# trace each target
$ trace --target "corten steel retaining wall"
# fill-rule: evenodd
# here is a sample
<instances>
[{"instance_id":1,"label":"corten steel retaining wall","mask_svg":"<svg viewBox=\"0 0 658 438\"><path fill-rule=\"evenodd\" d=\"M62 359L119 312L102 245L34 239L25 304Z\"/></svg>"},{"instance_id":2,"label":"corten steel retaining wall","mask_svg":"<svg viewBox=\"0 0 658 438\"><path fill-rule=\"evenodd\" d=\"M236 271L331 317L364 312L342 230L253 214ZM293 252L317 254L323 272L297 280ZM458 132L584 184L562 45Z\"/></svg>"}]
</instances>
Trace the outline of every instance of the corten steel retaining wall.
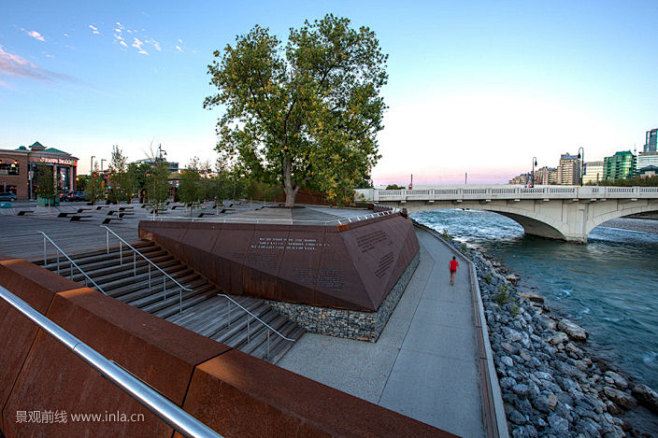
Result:
<instances>
[{"instance_id":1,"label":"corten steel retaining wall","mask_svg":"<svg viewBox=\"0 0 658 438\"><path fill-rule=\"evenodd\" d=\"M218 286L234 295L246 295L270 300L307 305L372 312L377 310L419 251L419 246L411 221L397 213L356 222L339 225L287 225L242 223L163 221L141 221L139 225L140 238L154 241L174 254Z\"/></svg>"},{"instance_id":2,"label":"corten steel retaining wall","mask_svg":"<svg viewBox=\"0 0 658 438\"><path fill-rule=\"evenodd\" d=\"M23 260L0 256L0 284L85 343L134 374L213 429L227 436L453 436L448 433L274 366L110 298ZM0 339L2 343L0 358L0 428L7 438L21 436L67 437L72 436L177 436L171 428L137 402L106 380L71 352L42 331L4 301L0 300ZM144 414L141 422L72 422L71 413L107 413ZM17 422L17 411L66 411L68 420L65 424L55 423Z\"/></svg>"}]
</instances>

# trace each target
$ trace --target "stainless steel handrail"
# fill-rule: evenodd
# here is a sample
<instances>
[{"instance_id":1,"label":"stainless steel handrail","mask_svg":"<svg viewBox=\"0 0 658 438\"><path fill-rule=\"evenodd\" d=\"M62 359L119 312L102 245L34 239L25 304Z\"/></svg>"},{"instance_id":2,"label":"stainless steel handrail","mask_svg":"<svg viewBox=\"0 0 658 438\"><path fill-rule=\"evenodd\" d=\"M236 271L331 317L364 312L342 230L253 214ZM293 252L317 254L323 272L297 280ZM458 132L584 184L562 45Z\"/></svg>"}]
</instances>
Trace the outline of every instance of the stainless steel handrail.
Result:
<instances>
[{"instance_id":1,"label":"stainless steel handrail","mask_svg":"<svg viewBox=\"0 0 658 438\"><path fill-rule=\"evenodd\" d=\"M125 244L137 254L149 263L149 276L150 274L150 266L154 267L159 271L167 278L168 278L179 287L180 291L179 296L179 312L182 312L182 294L184 290L190 292L193 290L184 286L159 267L147 257L116 233L108 227L104 225L99 225L106 230L106 243L107 253L109 253L109 233L112 233L120 242L120 263L123 264L122 253L122 248L121 244ZM164 297L166 300L166 279L164 282ZM134 268L136 274L136 264L134 260ZM149 280L150 282L150 275Z\"/></svg>"},{"instance_id":2,"label":"stainless steel handrail","mask_svg":"<svg viewBox=\"0 0 658 438\"><path fill-rule=\"evenodd\" d=\"M59 252L66 257L71 264L71 266L75 266L78 270L85 278L85 286L87 286L87 280L91 281L91 282L96 288L99 291L105 295L107 294L98 284L73 261L47 234L42 231L38 231L43 235L44 239L44 267L47 263L47 259L46 238L57 250L57 273L60 274L59 257ZM73 274L73 271L71 267L70 277L72 278Z\"/></svg>"},{"instance_id":3,"label":"stainless steel handrail","mask_svg":"<svg viewBox=\"0 0 658 438\"><path fill-rule=\"evenodd\" d=\"M71 351L107 379L144 406L180 433L187 437L222 437L207 426L140 380L68 332L37 311L24 301L0 285L0 297L10 305Z\"/></svg>"},{"instance_id":4,"label":"stainless steel handrail","mask_svg":"<svg viewBox=\"0 0 658 438\"><path fill-rule=\"evenodd\" d=\"M265 322L246 308L229 296L225 294L217 294L217 295L225 298L239 307L245 312L249 315L254 318L270 330L267 332L267 358L269 358L270 346L269 337L269 331L274 332L278 336L284 340L291 342L295 342L296 340L285 336ZM249 320L247 320L247 334L248 342L250 342L250 331ZM231 319L230 314L230 306L229 304L228 313L227 324L230 328L230 323Z\"/></svg>"}]
</instances>

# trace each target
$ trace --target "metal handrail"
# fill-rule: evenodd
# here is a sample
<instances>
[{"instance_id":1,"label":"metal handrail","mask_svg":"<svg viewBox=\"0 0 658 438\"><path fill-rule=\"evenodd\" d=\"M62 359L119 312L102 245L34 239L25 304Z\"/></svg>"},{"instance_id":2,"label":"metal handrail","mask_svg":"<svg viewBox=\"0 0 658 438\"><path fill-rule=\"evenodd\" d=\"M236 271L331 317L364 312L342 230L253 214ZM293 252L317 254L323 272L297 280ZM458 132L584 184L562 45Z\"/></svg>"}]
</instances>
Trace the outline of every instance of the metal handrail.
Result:
<instances>
[{"instance_id":1,"label":"metal handrail","mask_svg":"<svg viewBox=\"0 0 658 438\"><path fill-rule=\"evenodd\" d=\"M187 437L222 437L210 428L124 369L98 352L88 345L37 311L20 298L0 285L0 297L18 311L63 345L107 379L183 435Z\"/></svg>"},{"instance_id":2,"label":"metal handrail","mask_svg":"<svg viewBox=\"0 0 658 438\"><path fill-rule=\"evenodd\" d=\"M42 231L38 231L43 235L44 239L44 267L47 263L47 259L46 238L57 250L57 273L60 274L59 257L59 252L66 257L71 264L71 266L75 266L81 274L83 274L85 278L85 286L87 286L87 280L91 281L98 291L99 291L105 295L107 294L98 284L73 261L47 234ZM72 278L73 275L72 268L71 269L70 277Z\"/></svg>"},{"instance_id":3,"label":"metal handrail","mask_svg":"<svg viewBox=\"0 0 658 438\"><path fill-rule=\"evenodd\" d=\"M217 294L218 296L222 296L235 304L260 322L267 327L276 334L283 339L288 341L295 342L296 340L287 337L279 332L250 311L239 303L229 296L225 294Z\"/></svg>"},{"instance_id":4,"label":"metal handrail","mask_svg":"<svg viewBox=\"0 0 658 438\"><path fill-rule=\"evenodd\" d=\"M230 313L230 304L231 302L238 306L245 312L263 325L268 329L267 334L267 357L269 360L270 350L270 331L274 332L277 336L286 341L293 342L297 341L295 339L289 338L282 334L239 303L229 296L221 293L216 295L226 298L229 302L228 311L227 326L230 327L231 316ZM251 320L247 319L247 343L251 342L250 331L250 321Z\"/></svg>"},{"instance_id":5,"label":"metal handrail","mask_svg":"<svg viewBox=\"0 0 658 438\"><path fill-rule=\"evenodd\" d=\"M162 269L124 239L108 227L105 225L99 225L106 230L106 243L107 253L109 254L109 233L112 233L120 242L120 264L123 264L123 256L121 244L124 244L133 250L134 254L137 254L149 263L149 283L150 281L150 266L154 267L159 271L167 278L169 278L172 282L178 286L180 290L179 295L179 312L182 312L182 294L184 290L190 292L193 290L186 287L176 280L169 274ZM167 293L166 292L166 278L163 285L164 289L164 299L166 300ZM133 259L134 268L136 274L136 266L135 259Z\"/></svg>"}]
</instances>

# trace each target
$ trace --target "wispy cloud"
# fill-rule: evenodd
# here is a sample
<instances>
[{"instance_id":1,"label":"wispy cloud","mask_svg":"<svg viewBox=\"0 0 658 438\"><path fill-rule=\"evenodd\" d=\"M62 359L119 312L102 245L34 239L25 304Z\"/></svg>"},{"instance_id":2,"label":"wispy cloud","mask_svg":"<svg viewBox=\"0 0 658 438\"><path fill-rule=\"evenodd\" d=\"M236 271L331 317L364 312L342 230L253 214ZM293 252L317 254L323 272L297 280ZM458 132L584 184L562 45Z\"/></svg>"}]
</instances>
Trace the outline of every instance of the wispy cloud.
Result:
<instances>
[{"instance_id":1,"label":"wispy cloud","mask_svg":"<svg viewBox=\"0 0 658 438\"><path fill-rule=\"evenodd\" d=\"M45 42L45 38L38 32L33 30L31 31L27 31L27 34L33 38L38 40L42 42Z\"/></svg>"},{"instance_id":2,"label":"wispy cloud","mask_svg":"<svg viewBox=\"0 0 658 438\"><path fill-rule=\"evenodd\" d=\"M139 54L148 55L148 51L147 53L146 50L143 49L144 42L135 37L134 38L133 44L131 44L131 46L137 48Z\"/></svg>"},{"instance_id":3,"label":"wispy cloud","mask_svg":"<svg viewBox=\"0 0 658 438\"><path fill-rule=\"evenodd\" d=\"M179 52L183 52L183 50L180 46L176 45L175 47Z\"/></svg>"},{"instance_id":4,"label":"wispy cloud","mask_svg":"<svg viewBox=\"0 0 658 438\"><path fill-rule=\"evenodd\" d=\"M145 43L150 44L152 44L154 48L158 51L160 51L162 50L160 45L159 42L153 39L147 39L146 38Z\"/></svg>"},{"instance_id":5,"label":"wispy cloud","mask_svg":"<svg viewBox=\"0 0 658 438\"><path fill-rule=\"evenodd\" d=\"M100 34L100 33L97 27L94 26L90 24L88 27L91 29L93 34Z\"/></svg>"},{"instance_id":6,"label":"wispy cloud","mask_svg":"<svg viewBox=\"0 0 658 438\"><path fill-rule=\"evenodd\" d=\"M75 81L75 79L67 75L56 73L43 68L17 55L11 53L7 51L0 44L0 75L4 75L27 78L46 81L61 80L71 80ZM1 85L7 88L11 88L4 82L0 81Z\"/></svg>"}]
</instances>

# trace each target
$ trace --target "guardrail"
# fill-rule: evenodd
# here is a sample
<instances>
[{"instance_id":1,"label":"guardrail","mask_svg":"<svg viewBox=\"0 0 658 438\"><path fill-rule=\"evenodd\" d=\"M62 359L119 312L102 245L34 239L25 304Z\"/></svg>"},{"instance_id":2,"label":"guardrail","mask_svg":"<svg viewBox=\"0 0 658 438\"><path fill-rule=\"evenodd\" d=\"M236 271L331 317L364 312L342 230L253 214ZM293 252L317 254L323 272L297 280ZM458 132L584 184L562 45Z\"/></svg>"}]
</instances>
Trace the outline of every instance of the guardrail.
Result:
<instances>
[{"instance_id":1,"label":"guardrail","mask_svg":"<svg viewBox=\"0 0 658 438\"><path fill-rule=\"evenodd\" d=\"M643 198L658 199L658 187L608 187L582 186L551 186L523 187L498 186L482 187L472 187L465 186L461 187L404 190L371 190L372 200L376 202L391 201L405 201L422 200L427 201L460 200L527 199L590 199Z\"/></svg>"},{"instance_id":2,"label":"guardrail","mask_svg":"<svg viewBox=\"0 0 658 438\"><path fill-rule=\"evenodd\" d=\"M123 265L123 243L133 251L133 275L137 276L136 263L136 255L138 255L144 259L147 263L148 269L148 283L150 289L152 286L152 281L151 266L155 267L163 276L163 298L166 302L167 296L167 279L173 282L179 289L179 313L183 311L182 296L184 290L190 292L193 290L184 286L163 270L124 239L108 227L104 225L99 225L106 230L106 251L108 255L110 251L109 240L109 233L113 234L119 241L120 265Z\"/></svg>"},{"instance_id":3,"label":"guardrail","mask_svg":"<svg viewBox=\"0 0 658 438\"><path fill-rule=\"evenodd\" d=\"M216 438L222 436L217 433L149 386L112 361L108 359L37 311L24 301L5 288L0 285L0 297L12 307L25 316L46 333L62 344L101 375L144 406L177 431L188 438L201 437Z\"/></svg>"},{"instance_id":4,"label":"guardrail","mask_svg":"<svg viewBox=\"0 0 658 438\"><path fill-rule=\"evenodd\" d=\"M280 224L287 225L291 224L302 225L340 225L348 223L353 223L378 217L397 213L401 210L395 208L391 210L372 213L351 217L339 218L325 221L317 220L303 220L291 219L269 218L252 218L243 216L238 218L219 218L211 216L200 218L178 217L158 217L152 220L160 222L175 222L179 221L186 222L201 222L224 223L238 223L242 224L246 223L255 224Z\"/></svg>"},{"instance_id":5,"label":"guardrail","mask_svg":"<svg viewBox=\"0 0 658 438\"><path fill-rule=\"evenodd\" d=\"M228 301L228 321L227 326L230 327L230 323L231 319L230 315L231 313L230 302L236 305L239 307L250 316L258 321L267 328L267 354L266 358L269 359L270 347L270 331L271 331L284 340L291 342L295 342L296 340L285 336L265 322L246 308L229 296L225 294L216 294L219 296L226 298ZM247 323L247 336L248 344L251 340L250 335L250 320L248 316Z\"/></svg>"},{"instance_id":6,"label":"guardrail","mask_svg":"<svg viewBox=\"0 0 658 438\"><path fill-rule=\"evenodd\" d=\"M89 281L93 284L96 289L105 295L107 294L97 283L74 262L47 234L42 231L38 231L43 235L44 239L44 260L43 258L44 267L47 263L47 247L46 240L50 242L56 249L57 251L56 255L57 259L57 274L60 274L60 252L70 263L70 277L72 280L73 274L73 266L85 277L85 286L88 286Z\"/></svg>"}]
</instances>

